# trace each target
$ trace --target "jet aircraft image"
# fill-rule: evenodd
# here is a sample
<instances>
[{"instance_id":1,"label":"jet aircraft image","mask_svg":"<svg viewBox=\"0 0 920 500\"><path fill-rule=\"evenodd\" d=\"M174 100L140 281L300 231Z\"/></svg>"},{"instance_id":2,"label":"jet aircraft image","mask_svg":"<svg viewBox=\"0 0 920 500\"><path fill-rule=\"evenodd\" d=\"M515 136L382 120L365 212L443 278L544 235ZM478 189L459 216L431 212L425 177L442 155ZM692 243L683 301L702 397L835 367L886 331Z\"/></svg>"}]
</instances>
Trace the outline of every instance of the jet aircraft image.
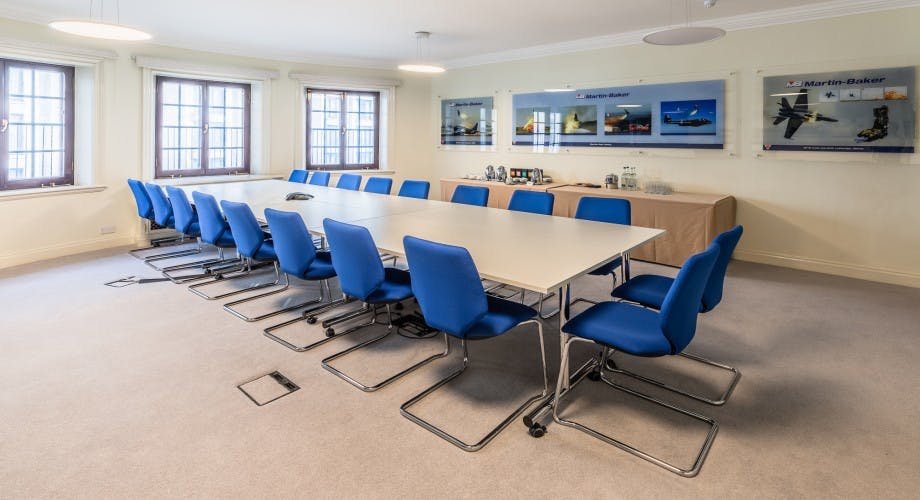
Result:
<instances>
[{"instance_id":1,"label":"jet aircraft image","mask_svg":"<svg viewBox=\"0 0 920 500\"><path fill-rule=\"evenodd\" d=\"M774 120L773 125L778 125L788 119L784 136L787 139L791 139L800 126L804 123L815 123L819 121L837 122L837 119L824 116L814 111L808 112L808 95L806 89L801 89L796 98L794 106L790 106L788 101L784 96L779 103L780 107L777 116L773 116Z\"/></svg>"}]
</instances>

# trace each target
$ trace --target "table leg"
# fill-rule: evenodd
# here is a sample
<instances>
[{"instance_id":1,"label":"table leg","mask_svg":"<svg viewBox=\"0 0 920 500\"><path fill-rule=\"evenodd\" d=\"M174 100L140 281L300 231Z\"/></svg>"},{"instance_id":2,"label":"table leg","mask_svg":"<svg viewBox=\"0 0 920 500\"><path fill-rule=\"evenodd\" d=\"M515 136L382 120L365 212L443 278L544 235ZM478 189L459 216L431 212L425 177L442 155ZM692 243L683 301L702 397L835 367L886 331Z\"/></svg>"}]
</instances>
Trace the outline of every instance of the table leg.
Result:
<instances>
[{"instance_id":1,"label":"table leg","mask_svg":"<svg viewBox=\"0 0 920 500\"><path fill-rule=\"evenodd\" d=\"M541 428L540 420L543 416L551 411L555 400L555 393L552 393L536 405L533 410L523 417L523 421L526 426L531 429L531 435L538 437L543 433L534 434L534 428ZM562 332L562 328L569 319L570 311L570 285L568 284L563 287L560 287L557 292L559 309L559 318L560 348L564 350L568 335ZM568 376L564 382L564 390L568 390L570 378ZM565 373L569 373L569 365L559 366ZM580 368L576 376L580 376L581 370Z\"/></svg>"},{"instance_id":2,"label":"table leg","mask_svg":"<svg viewBox=\"0 0 920 500\"><path fill-rule=\"evenodd\" d=\"M621 266L622 278L622 283L624 283L630 279L629 264L629 253L624 251L621 255L622 262Z\"/></svg>"}]
</instances>

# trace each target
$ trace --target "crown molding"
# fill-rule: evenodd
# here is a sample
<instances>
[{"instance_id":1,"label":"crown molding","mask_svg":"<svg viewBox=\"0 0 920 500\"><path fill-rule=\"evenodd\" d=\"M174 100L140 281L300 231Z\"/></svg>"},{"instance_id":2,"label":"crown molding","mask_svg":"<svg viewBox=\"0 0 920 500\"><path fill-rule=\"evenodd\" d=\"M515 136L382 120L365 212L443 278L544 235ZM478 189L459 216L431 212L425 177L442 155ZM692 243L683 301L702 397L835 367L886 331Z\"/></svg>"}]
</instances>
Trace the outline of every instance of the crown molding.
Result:
<instances>
[{"instance_id":1,"label":"crown molding","mask_svg":"<svg viewBox=\"0 0 920 500\"><path fill-rule=\"evenodd\" d=\"M827 2L736 16L706 20L705 24L719 27L728 31L733 31L813 21L853 15L920 6L920 0L833 0ZM536 58L638 44L646 34L669 26L662 26L657 28L627 32L498 52L445 61L445 67L452 69Z\"/></svg>"},{"instance_id":2,"label":"crown molding","mask_svg":"<svg viewBox=\"0 0 920 500\"><path fill-rule=\"evenodd\" d=\"M0 37L0 52L9 55L17 55L23 57L38 57L49 62L63 62L69 64L77 63L94 64L107 59L118 59L118 54L113 51L93 49L76 48L64 45L29 41L6 37Z\"/></svg>"},{"instance_id":3,"label":"crown molding","mask_svg":"<svg viewBox=\"0 0 920 500\"><path fill-rule=\"evenodd\" d=\"M311 74L299 72L290 72L288 76L292 79L308 85L329 86L347 88L388 88L402 86L402 81L395 79L388 79L365 77L352 77L335 75L315 74Z\"/></svg>"},{"instance_id":4,"label":"crown molding","mask_svg":"<svg viewBox=\"0 0 920 500\"><path fill-rule=\"evenodd\" d=\"M155 57L140 55L133 55L135 63L139 67L162 71L182 72L199 75L208 75L255 80L279 79L279 71L275 70L208 64L190 61Z\"/></svg>"}]
</instances>

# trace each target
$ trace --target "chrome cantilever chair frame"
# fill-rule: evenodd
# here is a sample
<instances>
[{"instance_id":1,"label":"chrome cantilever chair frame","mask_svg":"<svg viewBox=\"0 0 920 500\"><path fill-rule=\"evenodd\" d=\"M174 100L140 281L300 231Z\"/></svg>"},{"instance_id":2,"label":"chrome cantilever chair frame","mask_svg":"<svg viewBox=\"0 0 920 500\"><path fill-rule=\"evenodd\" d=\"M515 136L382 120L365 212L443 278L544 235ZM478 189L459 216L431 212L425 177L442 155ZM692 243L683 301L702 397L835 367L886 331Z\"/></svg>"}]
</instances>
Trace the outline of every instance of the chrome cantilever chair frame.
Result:
<instances>
[{"instance_id":1,"label":"chrome cantilever chair frame","mask_svg":"<svg viewBox=\"0 0 920 500\"><path fill-rule=\"evenodd\" d=\"M271 286L275 286L281 284L282 279L280 270L276 261L256 261L250 258L243 257L241 268L230 272L234 276L228 277L224 274L216 274L212 280L194 284L189 286L189 290L193 293L207 300L216 300L239 294L261 289ZM254 270L266 267L274 265L275 280L271 282L262 283L241 289L228 292L212 296L198 289L199 288L221 282L225 282L244 278L252 274Z\"/></svg>"},{"instance_id":2,"label":"chrome cantilever chair frame","mask_svg":"<svg viewBox=\"0 0 920 500\"><path fill-rule=\"evenodd\" d=\"M281 272L279 281L274 284L281 285L281 288L230 302L223 306L224 310L245 321L250 322L254 322L314 304L323 302L324 295L331 298L331 294L329 290L328 280L321 280L320 289L320 294L318 298L299 303L253 317L247 316L233 307L234 306L277 294L285 291L290 288L290 278L287 273ZM276 270L278 266L276 263Z\"/></svg>"},{"instance_id":3,"label":"chrome cantilever chair frame","mask_svg":"<svg viewBox=\"0 0 920 500\"><path fill-rule=\"evenodd\" d=\"M467 443L454 436L437 426L412 413L409 409L437 390L462 374L469 367L468 339L460 339L463 350L463 363L462 367L406 402L400 408L401 414L410 420L465 451L472 452L478 451L493 439L514 420L521 415L535 402L545 398L549 393L549 384L546 365L545 347L542 324L536 318L521 322L518 326L530 323L534 323L537 327L540 344L544 385L542 393L529 398L511 414L505 418L502 422L487 433L476 443Z\"/></svg>"},{"instance_id":4,"label":"chrome cantilever chair frame","mask_svg":"<svg viewBox=\"0 0 920 500\"><path fill-rule=\"evenodd\" d=\"M322 367L354 386L365 392L373 392L412 372L436 359L442 358L448 355L450 351L450 342L448 337L445 333L445 348L443 352L432 355L396 373L373 385L364 384L334 367L330 363L335 360L383 340L393 332L392 317L390 304L384 304L386 311L387 319L386 330L384 334L373 338L330 356L322 360ZM356 325L341 333L335 333L326 340L342 336L376 324L377 312L380 306L365 303L361 308L327 320L321 324L326 328L370 313L371 318L368 322Z\"/></svg>"},{"instance_id":5,"label":"chrome cantilever chair frame","mask_svg":"<svg viewBox=\"0 0 920 500\"><path fill-rule=\"evenodd\" d=\"M296 345L281 337L274 334L273 332L284 327L303 321L312 324L316 322L317 316L345 304L354 301L343 294L342 298L314 308L305 310L301 316L269 327L263 330L263 334L270 339L279 343L292 350L299 352L304 352L355 330L351 330L338 334L334 332L330 335L327 333L326 337L312 343L302 346ZM329 294L328 282L326 284L326 292Z\"/></svg>"},{"instance_id":6,"label":"chrome cantilever chair frame","mask_svg":"<svg viewBox=\"0 0 920 500\"><path fill-rule=\"evenodd\" d=\"M718 423L711 418L639 392L618 384L606 377L604 360L608 359L611 348L605 346L598 359L593 362L594 369L580 370L580 376L571 382L568 389L563 389L563 385L567 376L565 372L560 372L555 391L555 402L553 406L553 418L556 423L577 429L636 456L684 477L693 477L698 474L718 431ZM707 436L697 455L691 468L687 469L681 468L654 456L644 452L628 444L585 425L572 420L563 419L559 414L562 398L569 394L586 377L593 378L603 382L607 385L620 391L687 416L704 423L710 427ZM566 343L562 356L561 366L565 366L568 361L571 347L577 341L595 344L592 340L572 336ZM616 373L622 373L618 370L610 370Z\"/></svg>"}]
</instances>

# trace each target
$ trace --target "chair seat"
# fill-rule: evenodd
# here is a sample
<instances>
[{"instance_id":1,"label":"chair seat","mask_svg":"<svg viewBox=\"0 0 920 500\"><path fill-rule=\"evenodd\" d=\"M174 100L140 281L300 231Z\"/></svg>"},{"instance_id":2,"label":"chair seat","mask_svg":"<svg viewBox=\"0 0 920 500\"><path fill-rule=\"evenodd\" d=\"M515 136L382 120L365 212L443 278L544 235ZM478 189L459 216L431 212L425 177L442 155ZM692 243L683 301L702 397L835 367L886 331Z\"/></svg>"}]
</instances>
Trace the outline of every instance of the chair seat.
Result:
<instances>
[{"instance_id":1,"label":"chair seat","mask_svg":"<svg viewBox=\"0 0 920 500\"><path fill-rule=\"evenodd\" d=\"M384 268L384 280L380 285L377 290L374 291L363 301L370 304L383 303L392 303L407 299L413 296L411 285L409 272L394 268Z\"/></svg>"},{"instance_id":2,"label":"chair seat","mask_svg":"<svg viewBox=\"0 0 920 500\"><path fill-rule=\"evenodd\" d=\"M277 260L277 255L274 249L274 247L271 241L265 241L260 247L253 257L254 259L259 260Z\"/></svg>"},{"instance_id":3,"label":"chair seat","mask_svg":"<svg viewBox=\"0 0 920 500\"><path fill-rule=\"evenodd\" d=\"M175 229L175 217L172 215L170 215L166 222L166 223L163 227Z\"/></svg>"},{"instance_id":4,"label":"chair seat","mask_svg":"<svg viewBox=\"0 0 920 500\"><path fill-rule=\"evenodd\" d=\"M494 337L502 334L513 328L522 322L531 319L538 314L535 309L519 303L493 296L487 294L488 308L486 314L465 333L465 338L476 339Z\"/></svg>"},{"instance_id":5,"label":"chair seat","mask_svg":"<svg viewBox=\"0 0 920 500\"><path fill-rule=\"evenodd\" d=\"M221 233L217 240L211 244L215 246L223 248L232 248L236 246L235 241L230 230L228 229Z\"/></svg>"},{"instance_id":6,"label":"chair seat","mask_svg":"<svg viewBox=\"0 0 920 500\"><path fill-rule=\"evenodd\" d=\"M589 275L594 275L594 276L611 274L614 270L622 264L622 257L616 257L613 261L598 267L593 270L588 272Z\"/></svg>"},{"instance_id":7,"label":"chair seat","mask_svg":"<svg viewBox=\"0 0 920 500\"><path fill-rule=\"evenodd\" d=\"M184 234L193 237L197 237L201 236L201 231L199 223L196 221L191 224L189 228Z\"/></svg>"},{"instance_id":8,"label":"chair seat","mask_svg":"<svg viewBox=\"0 0 920 500\"><path fill-rule=\"evenodd\" d=\"M638 303L645 306L657 309L661 309L664 300L674 281L674 278L656 275L640 275L631 279L614 289L611 296Z\"/></svg>"},{"instance_id":9,"label":"chair seat","mask_svg":"<svg viewBox=\"0 0 920 500\"><path fill-rule=\"evenodd\" d=\"M673 354L672 346L661 330L659 313L637 306L620 302L602 302L577 315L563 326L563 332L594 341L633 355L651 357Z\"/></svg>"},{"instance_id":10,"label":"chair seat","mask_svg":"<svg viewBox=\"0 0 920 500\"><path fill-rule=\"evenodd\" d=\"M337 276L333 266L330 252L320 252L318 251L315 258L306 272L303 276L304 279L311 280L321 280L331 278Z\"/></svg>"}]
</instances>

